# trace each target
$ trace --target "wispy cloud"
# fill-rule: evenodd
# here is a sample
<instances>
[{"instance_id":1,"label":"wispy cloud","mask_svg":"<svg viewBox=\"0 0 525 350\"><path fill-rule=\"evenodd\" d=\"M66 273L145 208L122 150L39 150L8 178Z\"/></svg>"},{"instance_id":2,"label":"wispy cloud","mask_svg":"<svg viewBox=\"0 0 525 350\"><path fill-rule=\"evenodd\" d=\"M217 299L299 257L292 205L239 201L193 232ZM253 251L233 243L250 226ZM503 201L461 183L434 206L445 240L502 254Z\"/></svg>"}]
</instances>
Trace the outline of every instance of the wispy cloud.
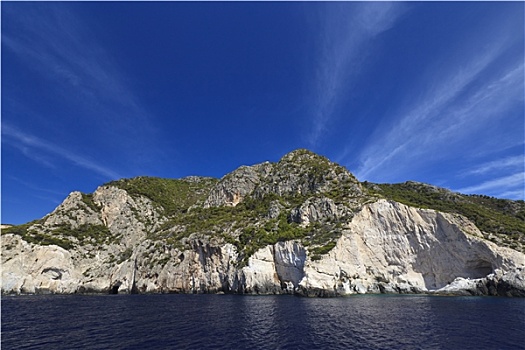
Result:
<instances>
[{"instance_id":1,"label":"wispy cloud","mask_svg":"<svg viewBox=\"0 0 525 350\"><path fill-rule=\"evenodd\" d=\"M44 194L59 195L62 200L65 193L66 195L66 191L61 191L55 190L45 187L41 187L29 182L23 180L17 177L13 176L8 176L9 180L11 180L20 184L27 188L32 190L36 192L43 192Z\"/></svg>"},{"instance_id":2,"label":"wispy cloud","mask_svg":"<svg viewBox=\"0 0 525 350\"><path fill-rule=\"evenodd\" d=\"M493 161L481 164L465 172L465 175L479 175L488 173L494 171L498 171L510 169L518 170L519 169L524 169L525 159L523 155L519 155L517 156L507 157Z\"/></svg>"},{"instance_id":3,"label":"wispy cloud","mask_svg":"<svg viewBox=\"0 0 525 350\"><path fill-rule=\"evenodd\" d=\"M4 30L2 34L2 42L8 50L15 52L22 59L30 63L32 67L56 81L58 86L75 89L75 93L80 94L82 98L93 98L101 96L124 105L135 107L134 96L122 83L122 75L109 54L93 40L93 36L77 17L64 6L46 6L41 8L28 8L23 16L12 16L12 21L18 22L17 28L24 28L18 32Z\"/></svg>"},{"instance_id":4,"label":"wispy cloud","mask_svg":"<svg viewBox=\"0 0 525 350\"><path fill-rule=\"evenodd\" d=\"M497 192L499 193L492 195L498 198L510 199L515 200L525 200L525 190L521 189L516 189L518 190L514 190L503 192Z\"/></svg>"},{"instance_id":5,"label":"wispy cloud","mask_svg":"<svg viewBox=\"0 0 525 350\"><path fill-rule=\"evenodd\" d=\"M393 168L409 170L414 163L414 159L423 156L434 160L442 156L449 156L458 150L452 147L468 140L479 144L475 137L477 133L510 109L523 102L523 63L519 61L507 66L500 74L487 77L486 70L495 66L498 59L508 43L504 39L487 44L484 53L466 54L467 59L461 64L451 63L446 73L439 71L434 78L435 86L427 88L424 98L397 113L394 117L395 124L385 126L377 131L372 141L360 155L361 164L356 173L359 178L364 179L376 178L381 173L392 173ZM502 146L507 141L497 140Z\"/></svg>"},{"instance_id":6,"label":"wispy cloud","mask_svg":"<svg viewBox=\"0 0 525 350\"><path fill-rule=\"evenodd\" d=\"M67 5L35 4L21 15L19 10L12 13L14 7L6 7L2 9L9 18L11 24L2 33L2 45L8 53L17 55L18 59L47 79L48 88L58 92L54 96L62 96L65 102L71 103L76 110L75 122L77 126L88 125L94 129L93 134L99 135L102 142L117 141L112 144L124 148L119 152L130 155L144 153L145 146L153 147L152 143L158 131L155 125L155 118L142 103L128 83L128 78L110 51L90 28ZM6 115L4 119L9 119L11 123L16 124L15 116ZM135 161L139 156L129 157ZM12 99L20 98L13 94Z\"/></svg>"},{"instance_id":7,"label":"wispy cloud","mask_svg":"<svg viewBox=\"0 0 525 350\"><path fill-rule=\"evenodd\" d=\"M473 167L461 173L460 177L463 178L467 176L474 185L467 186L456 190L461 193L478 194L488 194L499 198L520 199L525 199L525 159L523 155L517 156L509 156L496 160L483 163Z\"/></svg>"},{"instance_id":8,"label":"wispy cloud","mask_svg":"<svg viewBox=\"0 0 525 350\"><path fill-rule=\"evenodd\" d=\"M524 172L520 172L511 175L487 181L480 184L466 187L455 190L457 192L469 194L489 193L498 197L509 198L510 194L516 199L524 199L525 174Z\"/></svg>"},{"instance_id":9,"label":"wispy cloud","mask_svg":"<svg viewBox=\"0 0 525 350\"><path fill-rule=\"evenodd\" d=\"M52 156L61 158L68 161L72 164L97 173L108 179L117 179L122 177L116 172L82 155L71 152L52 143L21 131L14 127L3 123L2 130L3 142L19 149L27 156L38 161L40 154L44 153L47 157L51 158ZM54 167L54 163L48 160L45 165Z\"/></svg>"},{"instance_id":10,"label":"wispy cloud","mask_svg":"<svg viewBox=\"0 0 525 350\"><path fill-rule=\"evenodd\" d=\"M312 130L308 139L309 145L315 145L324 134L335 110L343 97L347 94L352 80L359 71L363 69L366 53L366 44L379 34L387 30L393 26L398 18L404 11L404 6L398 3L390 2L377 3L369 2L367 3L352 3L350 8L345 4L335 4L329 8L323 21L325 26L321 41L317 73L313 82L315 96L312 114Z\"/></svg>"}]
</instances>

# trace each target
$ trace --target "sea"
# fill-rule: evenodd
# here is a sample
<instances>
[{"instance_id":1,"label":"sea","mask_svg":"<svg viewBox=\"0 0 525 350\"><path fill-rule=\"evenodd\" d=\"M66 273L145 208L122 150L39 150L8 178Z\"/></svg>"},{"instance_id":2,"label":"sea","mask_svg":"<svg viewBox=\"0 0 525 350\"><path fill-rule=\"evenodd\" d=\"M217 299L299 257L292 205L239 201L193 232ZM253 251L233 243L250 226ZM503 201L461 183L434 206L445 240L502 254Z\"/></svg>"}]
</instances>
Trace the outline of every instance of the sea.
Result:
<instances>
[{"instance_id":1,"label":"sea","mask_svg":"<svg viewBox=\"0 0 525 350\"><path fill-rule=\"evenodd\" d=\"M334 298L309 298L284 295L273 296L161 294L157 295L61 295L3 296L1 302L1 349L255 349L501 349L525 349L525 299L494 297L453 297L418 295L363 295Z\"/></svg>"}]
</instances>

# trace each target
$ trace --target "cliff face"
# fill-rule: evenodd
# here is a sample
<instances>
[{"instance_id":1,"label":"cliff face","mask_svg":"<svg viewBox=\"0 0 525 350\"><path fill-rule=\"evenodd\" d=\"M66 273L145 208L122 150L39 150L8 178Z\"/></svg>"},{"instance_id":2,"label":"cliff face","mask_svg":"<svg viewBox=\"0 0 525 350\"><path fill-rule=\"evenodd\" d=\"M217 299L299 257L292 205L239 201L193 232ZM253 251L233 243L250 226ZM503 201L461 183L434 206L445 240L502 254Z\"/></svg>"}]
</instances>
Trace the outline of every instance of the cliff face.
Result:
<instances>
[{"instance_id":1,"label":"cliff face","mask_svg":"<svg viewBox=\"0 0 525 350\"><path fill-rule=\"evenodd\" d=\"M200 178L190 178L165 182L143 178L103 185L90 195L73 192L55 211L38 221L2 231L2 293L210 293L297 294L311 296L331 296L361 293L442 293L448 294L525 296L525 254L494 244L470 221L461 215L411 207L370 194L347 170L307 151L294 151L278 162L240 168L219 181Z\"/></svg>"},{"instance_id":2,"label":"cliff face","mask_svg":"<svg viewBox=\"0 0 525 350\"><path fill-rule=\"evenodd\" d=\"M477 228L460 216L413 208L394 202L381 200L366 206L355 216L333 250L317 262L309 263L299 287L307 294L326 293L333 290L334 294L371 293L416 293L432 291L453 292L446 287L457 278L477 280L481 284L496 281L508 271L517 271L517 276L523 280L525 272L522 268L525 262L525 256L521 253L508 248L502 248L481 238L481 234ZM516 281L516 291L501 294L522 295L520 282ZM489 293L475 291L471 294L498 294L493 291Z\"/></svg>"}]
</instances>

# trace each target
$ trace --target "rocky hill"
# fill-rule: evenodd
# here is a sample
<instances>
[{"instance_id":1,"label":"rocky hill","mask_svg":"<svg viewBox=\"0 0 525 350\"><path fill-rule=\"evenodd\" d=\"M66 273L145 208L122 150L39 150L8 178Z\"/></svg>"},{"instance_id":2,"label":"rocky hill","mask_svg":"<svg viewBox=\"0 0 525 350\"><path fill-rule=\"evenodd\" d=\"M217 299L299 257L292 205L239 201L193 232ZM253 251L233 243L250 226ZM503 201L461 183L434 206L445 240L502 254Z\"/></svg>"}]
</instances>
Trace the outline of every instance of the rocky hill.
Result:
<instances>
[{"instance_id":1,"label":"rocky hill","mask_svg":"<svg viewBox=\"0 0 525 350\"><path fill-rule=\"evenodd\" d=\"M278 162L241 167L220 179L197 177L170 179L143 177L114 181L101 186L92 195L73 191L54 211L43 218L26 224L2 229L2 293L233 293L274 294L286 293L313 296L330 296L360 293L426 293L525 296L525 206L523 202L457 194L433 186L411 182L393 185L361 183L345 168L307 150L296 150L286 155Z\"/></svg>"}]
</instances>

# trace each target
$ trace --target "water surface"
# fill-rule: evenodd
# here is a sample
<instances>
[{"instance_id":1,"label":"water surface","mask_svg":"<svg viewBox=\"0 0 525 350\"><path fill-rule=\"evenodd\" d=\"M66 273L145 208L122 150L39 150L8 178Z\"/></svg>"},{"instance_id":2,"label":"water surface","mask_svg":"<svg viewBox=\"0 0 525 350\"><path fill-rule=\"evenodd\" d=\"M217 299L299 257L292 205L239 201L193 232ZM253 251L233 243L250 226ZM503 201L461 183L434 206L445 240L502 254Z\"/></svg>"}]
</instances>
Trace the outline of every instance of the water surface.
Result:
<instances>
[{"instance_id":1,"label":"water surface","mask_svg":"<svg viewBox=\"0 0 525 350\"><path fill-rule=\"evenodd\" d=\"M49 296L7 296L2 298L2 349L250 349L525 349L525 299L486 297L448 297L426 296L374 295L327 299L286 296L194 295L122 295L92 296L72 295L66 296L53 295Z\"/></svg>"}]
</instances>

